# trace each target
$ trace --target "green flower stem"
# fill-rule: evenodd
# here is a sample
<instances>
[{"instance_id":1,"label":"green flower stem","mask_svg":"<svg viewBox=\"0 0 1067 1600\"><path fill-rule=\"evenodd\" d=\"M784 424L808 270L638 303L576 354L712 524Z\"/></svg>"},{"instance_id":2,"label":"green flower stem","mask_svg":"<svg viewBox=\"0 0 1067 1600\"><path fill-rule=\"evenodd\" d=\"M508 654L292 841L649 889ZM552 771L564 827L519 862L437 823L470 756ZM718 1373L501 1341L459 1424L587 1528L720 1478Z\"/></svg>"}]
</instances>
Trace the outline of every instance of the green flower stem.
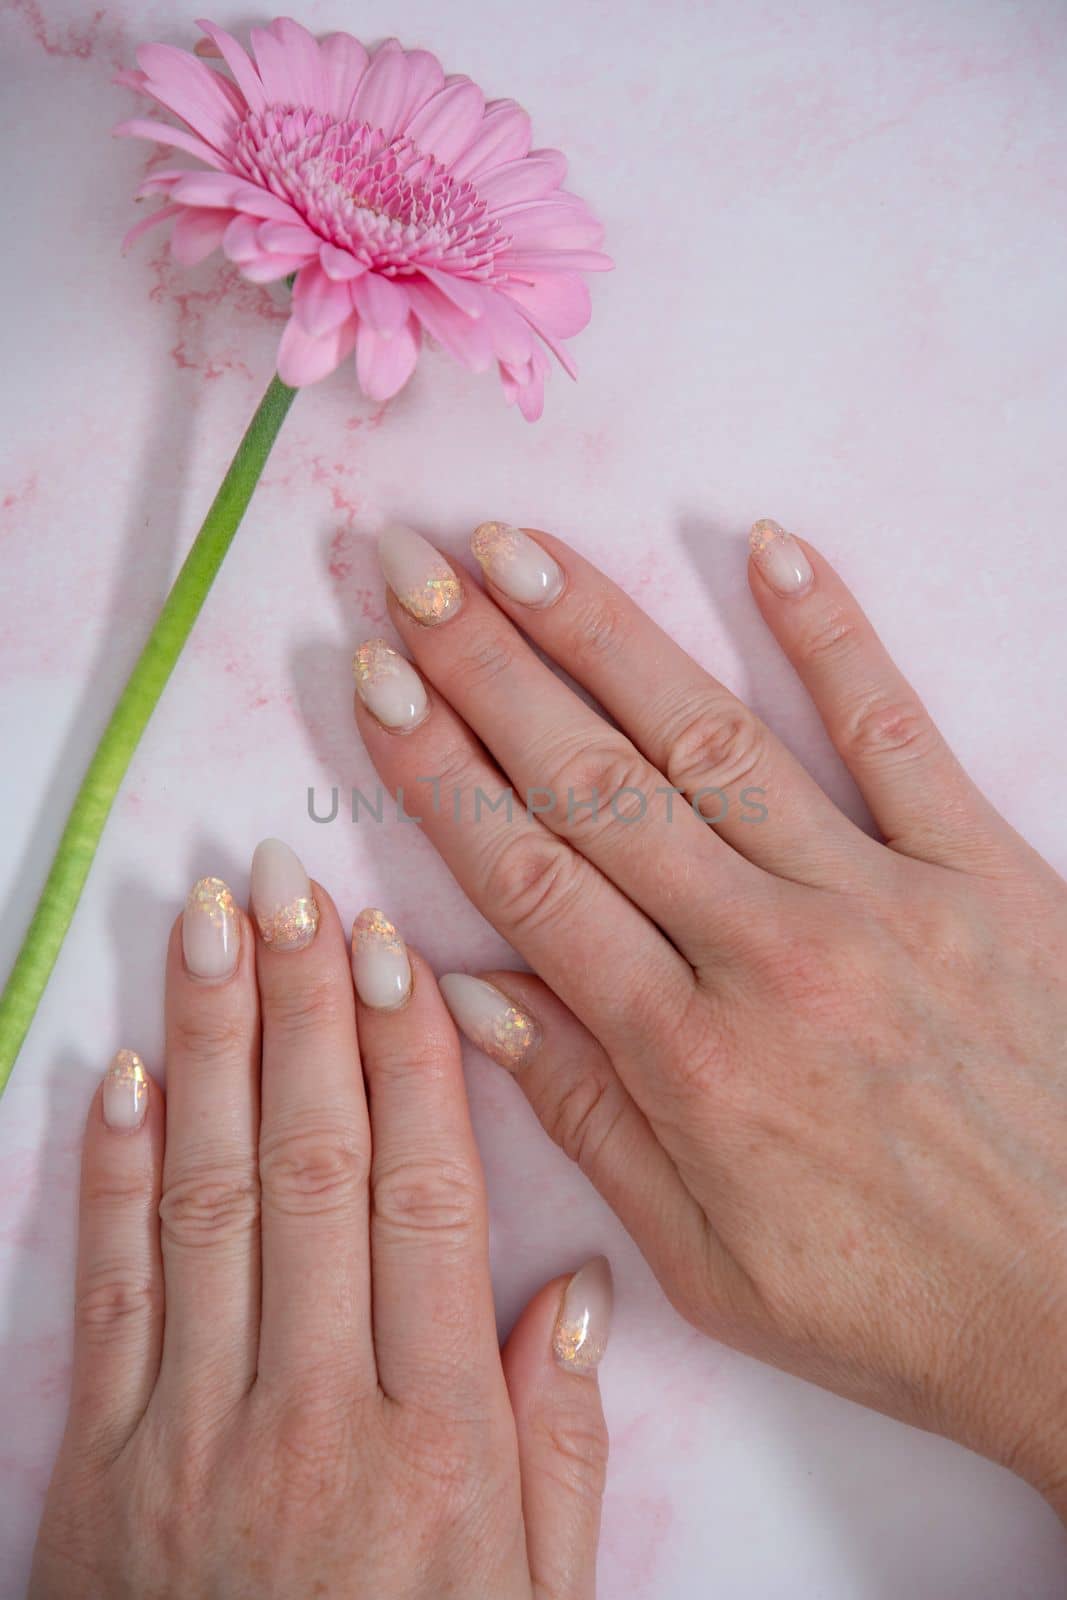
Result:
<instances>
[{"instance_id":1,"label":"green flower stem","mask_svg":"<svg viewBox=\"0 0 1067 1600\"><path fill-rule=\"evenodd\" d=\"M0 1003L0 1095L4 1089L41 998L74 913L111 808L140 739L190 633L229 548L296 392L275 375L252 419L98 745L72 807L40 899Z\"/></svg>"}]
</instances>

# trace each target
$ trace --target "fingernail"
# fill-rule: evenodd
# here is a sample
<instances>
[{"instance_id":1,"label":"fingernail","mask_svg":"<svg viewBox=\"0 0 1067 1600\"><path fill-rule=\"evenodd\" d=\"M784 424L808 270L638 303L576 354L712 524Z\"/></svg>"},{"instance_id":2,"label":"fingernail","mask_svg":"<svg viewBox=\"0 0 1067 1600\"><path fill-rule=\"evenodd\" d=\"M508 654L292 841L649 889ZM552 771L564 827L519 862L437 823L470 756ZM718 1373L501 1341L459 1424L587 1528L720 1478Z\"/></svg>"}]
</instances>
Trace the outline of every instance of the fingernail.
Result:
<instances>
[{"instance_id":1,"label":"fingernail","mask_svg":"<svg viewBox=\"0 0 1067 1600\"><path fill-rule=\"evenodd\" d=\"M501 1065L513 1070L523 1064L541 1043L541 1030L536 1020L493 985L481 979L462 973L448 973L439 978L439 988L454 1021L470 1040Z\"/></svg>"},{"instance_id":2,"label":"fingernail","mask_svg":"<svg viewBox=\"0 0 1067 1600\"><path fill-rule=\"evenodd\" d=\"M445 621L458 611L462 599L459 578L442 555L421 536L403 525L395 524L386 530L379 541L379 558L385 580L405 610L418 621L428 625L435 625Z\"/></svg>"},{"instance_id":3,"label":"fingernail","mask_svg":"<svg viewBox=\"0 0 1067 1600\"><path fill-rule=\"evenodd\" d=\"M813 579L813 569L796 539L776 522L770 519L763 519L756 522L751 529L749 541L751 555L758 569L770 587L779 595L787 597L799 594L809 586Z\"/></svg>"},{"instance_id":4,"label":"fingernail","mask_svg":"<svg viewBox=\"0 0 1067 1600\"><path fill-rule=\"evenodd\" d=\"M134 1051L123 1049L116 1054L106 1072L103 1085L102 1107L105 1123L110 1129L120 1132L133 1132L142 1126L147 1112L149 1092L149 1078L143 1063Z\"/></svg>"},{"instance_id":5,"label":"fingernail","mask_svg":"<svg viewBox=\"0 0 1067 1600\"><path fill-rule=\"evenodd\" d=\"M298 857L286 844L277 839L266 839L257 846L252 861L250 895L253 910L263 942L278 950L292 951L304 948L314 939L320 915L306 872Z\"/></svg>"},{"instance_id":6,"label":"fingernail","mask_svg":"<svg viewBox=\"0 0 1067 1600\"><path fill-rule=\"evenodd\" d=\"M208 980L227 979L235 971L239 953L240 923L231 891L224 881L216 877L204 877L197 881L189 892L182 918L182 940L185 965L193 976Z\"/></svg>"},{"instance_id":7,"label":"fingernail","mask_svg":"<svg viewBox=\"0 0 1067 1600\"><path fill-rule=\"evenodd\" d=\"M562 570L551 556L521 529L508 524L490 521L480 525L471 537L471 549L487 578L506 595L519 603L536 607L550 605L562 592L564 581Z\"/></svg>"},{"instance_id":8,"label":"fingernail","mask_svg":"<svg viewBox=\"0 0 1067 1600\"><path fill-rule=\"evenodd\" d=\"M383 639L372 639L360 645L355 653L353 664L357 692L361 701L381 724L390 730L409 731L419 725L428 714L429 706L425 687L416 669Z\"/></svg>"},{"instance_id":9,"label":"fingernail","mask_svg":"<svg viewBox=\"0 0 1067 1600\"><path fill-rule=\"evenodd\" d=\"M581 1374L594 1372L604 1354L610 1333L613 1304L613 1278L607 1258L600 1256L592 1259L572 1277L564 1293L553 1334L553 1352L558 1363L568 1370Z\"/></svg>"},{"instance_id":10,"label":"fingernail","mask_svg":"<svg viewBox=\"0 0 1067 1600\"><path fill-rule=\"evenodd\" d=\"M395 925L379 909L370 908L362 910L353 924L351 950L353 976L358 994L365 1005L378 1010L393 1010L404 1003L411 991L412 975L405 944Z\"/></svg>"}]
</instances>

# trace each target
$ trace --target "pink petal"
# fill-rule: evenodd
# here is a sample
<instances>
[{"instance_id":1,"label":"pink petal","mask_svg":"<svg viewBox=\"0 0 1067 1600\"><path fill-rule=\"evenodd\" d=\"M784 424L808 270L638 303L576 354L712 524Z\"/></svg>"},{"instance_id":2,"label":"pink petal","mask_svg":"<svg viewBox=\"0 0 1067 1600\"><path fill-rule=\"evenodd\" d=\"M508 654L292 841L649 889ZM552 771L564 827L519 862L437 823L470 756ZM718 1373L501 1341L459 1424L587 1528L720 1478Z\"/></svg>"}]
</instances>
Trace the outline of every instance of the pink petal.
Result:
<instances>
[{"instance_id":1,"label":"pink petal","mask_svg":"<svg viewBox=\"0 0 1067 1600\"><path fill-rule=\"evenodd\" d=\"M217 45L222 57L232 72L236 83L250 109L258 113L265 109L267 102L262 83L246 53L234 37L211 22L203 19L197 19L195 25Z\"/></svg>"},{"instance_id":2,"label":"pink petal","mask_svg":"<svg viewBox=\"0 0 1067 1600\"><path fill-rule=\"evenodd\" d=\"M242 210L259 217L292 224L300 221L299 215L293 207L266 190L246 180L225 174L189 172L174 189L174 197L186 204Z\"/></svg>"},{"instance_id":3,"label":"pink petal","mask_svg":"<svg viewBox=\"0 0 1067 1600\"><path fill-rule=\"evenodd\" d=\"M311 337L292 316L287 324L280 341L277 364L278 376L291 387L300 387L319 380L333 371L352 351L356 333L356 321L355 316L321 337Z\"/></svg>"},{"instance_id":4,"label":"pink petal","mask_svg":"<svg viewBox=\"0 0 1067 1600\"><path fill-rule=\"evenodd\" d=\"M475 373L487 370L493 358L492 340L488 322L483 318L473 319L459 309L431 285L414 278L405 287L416 314L426 331L455 359Z\"/></svg>"},{"instance_id":5,"label":"pink petal","mask_svg":"<svg viewBox=\"0 0 1067 1600\"><path fill-rule=\"evenodd\" d=\"M487 106L481 124L471 145L453 164L453 176L459 179L470 178L527 155L531 141L531 126L528 114L512 100L499 100Z\"/></svg>"},{"instance_id":6,"label":"pink petal","mask_svg":"<svg viewBox=\"0 0 1067 1600\"><path fill-rule=\"evenodd\" d=\"M614 264L610 257L592 250L567 249L545 251L508 249L496 257L496 266L513 272L590 271L613 270Z\"/></svg>"},{"instance_id":7,"label":"pink petal","mask_svg":"<svg viewBox=\"0 0 1067 1600\"><path fill-rule=\"evenodd\" d=\"M116 137L138 137L147 139L161 145L180 149L218 170L229 170L227 162L215 149L189 131L149 118L129 120L118 125L112 131Z\"/></svg>"},{"instance_id":8,"label":"pink petal","mask_svg":"<svg viewBox=\"0 0 1067 1600\"><path fill-rule=\"evenodd\" d=\"M123 68L118 70L114 73L111 81L117 85L128 87L141 94L148 94L147 81L147 75L141 71Z\"/></svg>"},{"instance_id":9,"label":"pink petal","mask_svg":"<svg viewBox=\"0 0 1067 1600\"><path fill-rule=\"evenodd\" d=\"M318 262L305 266L298 275L293 290L293 313L305 331L313 337L319 337L331 331L352 315L353 301L351 286L347 283L338 283L327 276Z\"/></svg>"},{"instance_id":10,"label":"pink petal","mask_svg":"<svg viewBox=\"0 0 1067 1600\"><path fill-rule=\"evenodd\" d=\"M287 256L270 254L250 262L240 264L240 271L245 278L252 282L265 284L278 281L300 270L306 263L306 256Z\"/></svg>"},{"instance_id":11,"label":"pink petal","mask_svg":"<svg viewBox=\"0 0 1067 1600\"><path fill-rule=\"evenodd\" d=\"M397 129L408 96L408 72L405 54L395 39L388 39L380 46L359 86L353 104L352 115L354 119L366 122L373 128L381 130L387 140L392 139Z\"/></svg>"},{"instance_id":12,"label":"pink petal","mask_svg":"<svg viewBox=\"0 0 1067 1600\"><path fill-rule=\"evenodd\" d=\"M321 63L318 42L305 26L290 18L282 17L271 23L269 29L284 51L296 103L317 110L324 110L326 103L326 85Z\"/></svg>"},{"instance_id":13,"label":"pink petal","mask_svg":"<svg viewBox=\"0 0 1067 1600\"><path fill-rule=\"evenodd\" d=\"M570 201L560 202L553 196L538 202L525 202L515 207L505 207L496 213L510 240L509 251L545 251L595 249L602 241L604 233L603 225L593 217L584 203Z\"/></svg>"},{"instance_id":14,"label":"pink petal","mask_svg":"<svg viewBox=\"0 0 1067 1600\"><path fill-rule=\"evenodd\" d=\"M228 222L222 242L222 248L227 258L239 264L261 259L264 253L258 239L259 220L244 213L239 213Z\"/></svg>"},{"instance_id":15,"label":"pink petal","mask_svg":"<svg viewBox=\"0 0 1067 1600\"><path fill-rule=\"evenodd\" d=\"M557 340L542 326L538 326L530 316L525 318L556 357L564 371L573 379L577 380L577 368L575 362L561 342Z\"/></svg>"},{"instance_id":16,"label":"pink petal","mask_svg":"<svg viewBox=\"0 0 1067 1600\"><path fill-rule=\"evenodd\" d=\"M263 247L273 253L297 256L317 256L320 244L319 238L302 222L289 223L269 220L262 223L258 231L258 238Z\"/></svg>"},{"instance_id":17,"label":"pink petal","mask_svg":"<svg viewBox=\"0 0 1067 1600\"><path fill-rule=\"evenodd\" d=\"M436 268L421 267L420 271L436 288L469 317L476 318L483 314L486 290L484 286L468 279L461 278Z\"/></svg>"},{"instance_id":18,"label":"pink petal","mask_svg":"<svg viewBox=\"0 0 1067 1600\"><path fill-rule=\"evenodd\" d=\"M226 154L232 153L239 119L231 96L224 87L224 79L187 52L165 44L146 44L137 49L137 60L147 75L146 91L177 115L216 148Z\"/></svg>"},{"instance_id":19,"label":"pink petal","mask_svg":"<svg viewBox=\"0 0 1067 1600\"><path fill-rule=\"evenodd\" d=\"M512 367L520 367L530 360L536 347L536 340L526 320L504 292L493 290L487 295L484 315L491 334L494 352L498 358Z\"/></svg>"},{"instance_id":20,"label":"pink petal","mask_svg":"<svg viewBox=\"0 0 1067 1600\"><path fill-rule=\"evenodd\" d=\"M410 303L406 290L396 282L371 271L355 280L352 286L353 299L362 320L384 338L389 338L399 333L409 319Z\"/></svg>"},{"instance_id":21,"label":"pink petal","mask_svg":"<svg viewBox=\"0 0 1067 1600\"><path fill-rule=\"evenodd\" d=\"M196 169L182 169L160 169L154 172L140 184L135 192L135 198L140 199L162 191L169 192L181 181L190 177L207 176Z\"/></svg>"},{"instance_id":22,"label":"pink petal","mask_svg":"<svg viewBox=\"0 0 1067 1600\"><path fill-rule=\"evenodd\" d=\"M408 73L408 92L402 114L397 127L397 133L405 133L411 119L444 84L444 72L437 58L427 51L411 50L406 53Z\"/></svg>"},{"instance_id":23,"label":"pink petal","mask_svg":"<svg viewBox=\"0 0 1067 1600\"><path fill-rule=\"evenodd\" d=\"M127 231L122 241L121 248L124 254L142 234L158 224L179 214L183 209L180 205L168 204L144 218Z\"/></svg>"},{"instance_id":24,"label":"pink petal","mask_svg":"<svg viewBox=\"0 0 1067 1600\"><path fill-rule=\"evenodd\" d=\"M489 174L480 178L477 187L480 195L491 209L524 200L541 198L558 188L566 174L566 160L560 152L552 150L540 150L532 153L523 160L511 162L496 168Z\"/></svg>"},{"instance_id":25,"label":"pink petal","mask_svg":"<svg viewBox=\"0 0 1067 1600\"><path fill-rule=\"evenodd\" d=\"M570 338L586 327L591 315L591 301L589 289L584 279L577 273L532 275L529 282L510 282L504 291L539 332L545 330L559 338Z\"/></svg>"},{"instance_id":26,"label":"pink petal","mask_svg":"<svg viewBox=\"0 0 1067 1600\"><path fill-rule=\"evenodd\" d=\"M285 49L271 30L252 27L249 35L257 68L269 103L277 105L297 105L301 103L296 92L295 76L292 70Z\"/></svg>"},{"instance_id":27,"label":"pink petal","mask_svg":"<svg viewBox=\"0 0 1067 1600\"><path fill-rule=\"evenodd\" d=\"M361 43L346 33L334 33L322 40L319 46L324 75L325 109L335 117L343 120L350 118L353 99L368 65L368 53Z\"/></svg>"},{"instance_id":28,"label":"pink petal","mask_svg":"<svg viewBox=\"0 0 1067 1600\"><path fill-rule=\"evenodd\" d=\"M482 117L484 102L481 92L469 79L450 80L408 122L407 134L423 153L431 155L442 164L451 164L468 146L476 133Z\"/></svg>"},{"instance_id":29,"label":"pink petal","mask_svg":"<svg viewBox=\"0 0 1067 1600\"><path fill-rule=\"evenodd\" d=\"M368 270L365 264L359 261L347 251L327 242L323 242L319 249L320 262L327 276L336 281L350 281L360 276Z\"/></svg>"},{"instance_id":30,"label":"pink petal","mask_svg":"<svg viewBox=\"0 0 1067 1600\"><path fill-rule=\"evenodd\" d=\"M390 338L384 338L365 322L360 321L356 342L357 377L364 393L371 399L382 401L392 398L410 378L417 362L419 347L418 325L413 318L401 330Z\"/></svg>"},{"instance_id":31,"label":"pink petal","mask_svg":"<svg viewBox=\"0 0 1067 1600\"><path fill-rule=\"evenodd\" d=\"M180 265L192 267L202 261L220 245L230 221L229 215L223 212L192 209L183 209L183 214L178 218L171 236L171 254Z\"/></svg>"}]
</instances>

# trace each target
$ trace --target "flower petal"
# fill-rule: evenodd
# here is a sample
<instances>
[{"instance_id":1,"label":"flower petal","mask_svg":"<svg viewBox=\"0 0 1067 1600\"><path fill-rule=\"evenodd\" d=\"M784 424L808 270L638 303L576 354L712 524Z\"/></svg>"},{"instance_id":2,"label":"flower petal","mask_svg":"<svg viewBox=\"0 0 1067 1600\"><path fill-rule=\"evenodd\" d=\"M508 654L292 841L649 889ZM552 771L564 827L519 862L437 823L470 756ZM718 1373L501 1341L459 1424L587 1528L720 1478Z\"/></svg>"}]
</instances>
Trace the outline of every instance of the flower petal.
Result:
<instances>
[{"instance_id":1,"label":"flower petal","mask_svg":"<svg viewBox=\"0 0 1067 1600\"><path fill-rule=\"evenodd\" d=\"M303 221L287 222L268 220L259 225L258 238L263 247L272 253L294 256L317 257L321 241Z\"/></svg>"},{"instance_id":2,"label":"flower petal","mask_svg":"<svg viewBox=\"0 0 1067 1600\"><path fill-rule=\"evenodd\" d=\"M278 281L299 271L306 263L306 256L261 255L258 259L241 264L240 269L243 276L251 282L264 284Z\"/></svg>"},{"instance_id":3,"label":"flower petal","mask_svg":"<svg viewBox=\"0 0 1067 1600\"><path fill-rule=\"evenodd\" d=\"M481 92L468 78L447 79L445 86L426 103L409 121L406 132L423 153L430 155L443 164L451 164L467 147L475 136L482 117L484 102Z\"/></svg>"},{"instance_id":4,"label":"flower petal","mask_svg":"<svg viewBox=\"0 0 1067 1600\"><path fill-rule=\"evenodd\" d=\"M357 378L363 391L370 399L382 401L392 398L409 379L417 363L420 337L417 322L412 318L401 330L389 338L384 338L365 322L360 321L356 339Z\"/></svg>"},{"instance_id":5,"label":"flower petal","mask_svg":"<svg viewBox=\"0 0 1067 1600\"><path fill-rule=\"evenodd\" d=\"M472 371L479 372L487 370L493 358L492 339L488 323L484 318L473 319L462 311L430 284L414 278L405 287L415 312L426 331L455 359Z\"/></svg>"},{"instance_id":6,"label":"flower petal","mask_svg":"<svg viewBox=\"0 0 1067 1600\"><path fill-rule=\"evenodd\" d=\"M136 51L138 63L147 75L146 91L178 116L217 149L226 154L232 153L239 120L231 95L226 92L223 78L187 52L166 44L145 44Z\"/></svg>"},{"instance_id":7,"label":"flower petal","mask_svg":"<svg viewBox=\"0 0 1067 1600\"><path fill-rule=\"evenodd\" d=\"M296 104L320 111L326 108L326 87L317 41L305 26L291 18L281 17L270 23L269 30L278 41L284 52Z\"/></svg>"},{"instance_id":8,"label":"flower petal","mask_svg":"<svg viewBox=\"0 0 1067 1600\"><path fill-rule=\"evenodd\" d=\"M228 222L222 242L223 251L227 258L240 265L263 258L264 252L258 238L259 219L244 213L238 213Z\"/></svg>"},{"instance_id":9,"label":"flower petal","mask_svg":"<svg viewBox=\"0 0 1067 1600\"><path fill-rule=\"evenodd\" d=\"M591 299L587 283L578 273L531 274L527 282L510 282L504 291L539 333L545 330L559 338L570 338L586 327L591 315Z\"/></svg>"},{"instance_id":10,"label":"flower petal","mask_svg":"<svg viewBox=\"0 0 1067 1600\"><path fill-rule=\"evenodd\" d=\"M330 332L353 314L352 285L331 280L317 261L304 267L297 276L293 290L293 313L305 331L314 338Z\"/></svg>"},{"instance_id":11,"label":"flower petal","mask_svg":"<svg viewBox=\"0 0 1067 1600\"><path fill-rule=\"evenodd\" d=\"M277 364L278 376L291 387L300 387L317 381L331 373L352 351L356 333L356 319L353 315L349 320L320 337L310 336L293 315L284 329L279 346Z\"/></svg>"},{"instance_id":12,"label":"flower petal","mask_svg":"<svg viewBox=\"0 0 1067 1600\"><path fill-rule=\"evenodd\" d=\"M352 286L354 302L362 320L385 339L398 334L410 317L410 302L405 288L376 272L371 271L355 280Z\"/></svg>"},{"instance_id":13,"label":"flower petal","mask_svg":"<svg viewBox=\"0 0 1067 1600\"><path fill-rule=\"evenodd\" d=\"M191 267L206 259L221 243L231 218L227 213L215 210L183 209L182 215L178 218L171 236L171 254L180 265Z\"/></svg>"},{"instance_id":14,"label":"flower petal","mask_svg":"<svg viewBox=\"0 0 1067 1600\"><path fill-rule=\"evenodd\" d=\"M527 321L505 292L494 290L487 295L484 315L491 334L494 352L498 359L517 369L529 362L536 347L536 339Z\"/></svg>"},{"instance_id":15,"label":"flower petal","mask_svg":"<svg viewBox=\"0 0 1067 1600\"><path fill-rule=\"evenodd\" d=\"M353 99L367 68L369 59L367 51L361 43L349 34L340 32L329 35L320 42L320 55L323 68L326 112L343 121L350 117Z\"/></svg>"},{"instance_id":16,"label":"flower petal","mask_svg":"<svg viewBox=\"0 0 1067 1600\"><path fill-rule=\"evenodd\" d=\"M489 104L472 143L458 158L453 165L453 176L458 179L474 178L478 174L525 157L529 151L531 140L531 125L529 115L512 100L499 100Z\"/></svg>"},{"instance_id":17,"label":"flower petal","mask_svg":"<svg viewBox=\"0 0 1067 1600\"><path fill-rule=\"evenodd\" d=\"M117 125L112 131L116 137L138 137L147 139L161 145L180 149L218 170L230 171L227 161L211 146L191 132L151 118L129 120Z\"/></svg>"},{"instance_id":18,"label":"flower petal","mask_svg":"<svg viewBox=\"0 0 1067 1600\"><path fill-rule=\"evenodd\" d=\"M168 204L153 212L129 229L123 238L121 245L124 254L140 236L153 227L180 213L183 208L176 204Z\"/></svg>"},{"instance_id":19,"label":"flower petal","mask_svg":"<svg viewBox=\"0 0 1067 1600\"><path fill-rule=\"evenodd\" d=\"M368 123L372 128L381 130L387 140L391 140L396 132L408 96L408 72L405 54L396 39L388 39L377 50L360 84L353 102L352 115L354 119Z\"/></svg>"},{"instance_id":20,"label":"flower petal","mask_svg":"<svg viewBox=\"0 0 1067 1600\"><path fill-rule=\"evenodd\" d=\"M360 276L368 270L365 264L361 262L348 252L328 242L323 242L319 249L319 257L323 269L330 278L339 282L352 280Z\"/></svg>"},{"instance_id":21,"label":"flower petal","mask_svg":"<svg viewBox=\"0 0 1067 1600\"><path fill-rule=\"evenodd\" d=\"M544 250L512 250L508 249L496 257L496 266L512 272L591 271L605 271L613 269L614 263L610 257L597 251L576 249Z\"/></svg>"},{"instance_id":22,"label":"flower petal","mask_svg":"<svg viewBox=\"0 0 1067 1600\"><path fill-rule=\"evenodd\" d=\"M273 32L268 29L252 27L249 34L256 65L269 104L297 106L301 103L296 91L296 80L283 45Z\"/></svg>"},{"instance_id":23,"label":"flower petal","mask_svg":"<svg viewBox=\"0 0 1067 1600\"><path fill-rule=\"evenodd\" d=\"M456 306L468 316L474 318L481 316L484 309L486 291L484 286L469 279L461 278L436 268L421 266L419 270L434 286Z\"/></svg>"},{"instance_id":24,"label":"flower petal","mask_svg":"<svg viewBox=\"0 0 1067 1600\"><path fill-rule=\"evenodd\" d=\"M480 178L477 185L479 194L491 209L524 200L542 198L558 188L566 174L566 161L561 152L546 149L533 152L524 159L507 163Z\"/></svg>"},{"instance_id":25,"label":"flower petal","mask_svg":"<svg viewBox=\"0 0 1067 1600\"><path fill-rule=\"evenodd\" d=\"M445 76L440 63L430 52L415 49L406 52L408 75L408 90L405 105L397 129L398 134L404 134L411 119L444 84Z\"/></svg>"},{"instance_id":26,"label":"flower petal","mask_svg":"<svg viewBox=\"0 0 1067 1600\"><path fill-rule=\"evenodd\" d=\"M603 240L604 228L583 203L569 198L561 202L553 195L546 199L504 208L496 213L510 241L509 251L545 251L595 249Z\"/></svg>"},{"instance_id":27,"label":"flower petal","mask_svg":"<svg viewBox=\"0 0 1067 1600\"><path fill-rule=\"evenodd\" d=\"M236 84L249 108L256 113L262 112L268 104L261 81L244 49L232 35L208 20L197 19L195 25L216 44L225 62L233 74Z\"/></svg>"},{"instance_id":28,"label":"flower petal","mask_svg":"<svg viewBox=\"0 0 1067 1600\"><path fill-rule=\"evenodd\" d=\"M185 204L243 210L254 216L289 224L299 223L301 219L293 207L268 191L246 180L227 174L190 171L184 174L173 190L174 198Z\"/></svg>"}]
</instances>

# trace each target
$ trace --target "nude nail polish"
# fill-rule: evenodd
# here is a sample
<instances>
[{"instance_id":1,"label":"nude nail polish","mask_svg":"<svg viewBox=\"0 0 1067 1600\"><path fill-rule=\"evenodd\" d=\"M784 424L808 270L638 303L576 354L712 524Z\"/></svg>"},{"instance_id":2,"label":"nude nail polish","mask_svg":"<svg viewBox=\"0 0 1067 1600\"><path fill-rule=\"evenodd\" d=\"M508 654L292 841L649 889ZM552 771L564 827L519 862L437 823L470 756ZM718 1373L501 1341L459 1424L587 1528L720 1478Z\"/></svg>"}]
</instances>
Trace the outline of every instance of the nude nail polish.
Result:
<instances>
[{"instance_id":1,"label":"nude nail polish","mask_svg":"<svg viewBox=\"0 0 1067 1600\"><path fill-rule=\"evenodd\" d=\"M472 535L471 550L489 581L511 599L528 606L541 607L549 605L561 594L564 584L562 570L552 557L533 539L522 530L509 524L490 521L480 525Z\"/></svg>"},{"instance_id":2,"label":"nude nail polish","mask_svg":"<svg viewBox=\"0 0 1067 1600\"><path fill-rule=\"evenodd\" d=\"M580 1374L588 1374L595 1371L605 1351L610 1333L613 1304L613 1280L609 1263L603 1256L593 1258L572 1277L565 1290L553 1332L552 1348L556 1361L565 1369Z\"/></svg>"},{"instance_id":3,"label":"nude nail polish","mask_svg":"<svg viewBox=\"0 0 1067 1600\"><path fill-rule=\"evenodd\" d=\"M411 992L412 974L405 944L395 925L379 909L370 908L362 910L353 924L351 946L353 976L359 997L364 1004L376 1010L387 1011L402 1006Z\"/></svg>"},{"instance_id":4,"label":"nude nail polish","mask_svg":"<svg viewBox=\"0 0 1067 1600\"><path fill-rule=\"evenodd\" d=\"M493 985L481 979L462 973L448 973L439 978L440 991L456 1024L469 1039L499 1064L513 1070L521 1066L537 1049L541 1041L541 1030L536 1020Z\"/></svg>"},{"instance_id":5,"label":"nude nail polish","mask_svg":"<svg viewBox=\"0 0 1067 1600\"><path fill-rule=\"evenodd\" d=\"M104 1078L102 1100L102 1110L105 1123L113 1131L127 1133L135 1131L142 1126L147 1113L150 1081L143 1063L135 1052L124 1048L118 1052L110 1063Z\"/></svg>"},{"instance_id":6,"label":"nude nail polish","mask_svg":"<svg viewBox=\"0 0 1067 1600\"><path fill-rule=\"evenodd\" d=\"M813 580L813 570L803 550L795 538L772 519L761 519L753 525L749 538L750 551L754 563L769 586L782 597L792 597L805 591Z\"/></svg>"},{"instance_id":7,"label":"nude nail polish","mask_svg":"<svg viewBox=\"0 0 1067 1600\"><path fill-rule=\"evenodd\" d=\"M190 974L203 980L216 981L228 978L235 971L239 955L240 921L230 889L224 881L215 877L205 877L198 880L189 893L182 917L182 940L185 965Z\"/></svg>"},{"instance_id":8,"label":"nude nail polish","mask_svg":"<svg viewBox=\"0 0 1067 1600\"><path fill-rule=\"evenodd\" d=\"M413 618L426 625L437 625L451 618L460 608L462 597L459 579L444 557L427 541L411 529L395 523L382 534L379 544L379 559L386 582L404 608Z\"/></svg>"},{"instance_id":9,"label":"nude nail polish","mask_svg":"<svg viewBox=\"0 0 1067 1600\"><path fill-rule=\"evenodd\" d=\"M415 668L384 640L379 638L367 641L360 645L354 656L353 667L357 692L361 701L381 725L393 731L407 732L418 726L428 714L429 704L424 684Z\"/></svg>"},{"instance_id":10,"label":"nude nail polish","mask_svg":"<svg viewBox=\"0 0 1067 1600\"><path fill-rule=\"evenodd\" d=\"M263 942L277 951L294 951L302 949L311 943L318 928L319 912L305 869L293 851L279 839L266 839L257 846L252 861L250 895L253 911Z\"/></svg>"}]
</instances>

